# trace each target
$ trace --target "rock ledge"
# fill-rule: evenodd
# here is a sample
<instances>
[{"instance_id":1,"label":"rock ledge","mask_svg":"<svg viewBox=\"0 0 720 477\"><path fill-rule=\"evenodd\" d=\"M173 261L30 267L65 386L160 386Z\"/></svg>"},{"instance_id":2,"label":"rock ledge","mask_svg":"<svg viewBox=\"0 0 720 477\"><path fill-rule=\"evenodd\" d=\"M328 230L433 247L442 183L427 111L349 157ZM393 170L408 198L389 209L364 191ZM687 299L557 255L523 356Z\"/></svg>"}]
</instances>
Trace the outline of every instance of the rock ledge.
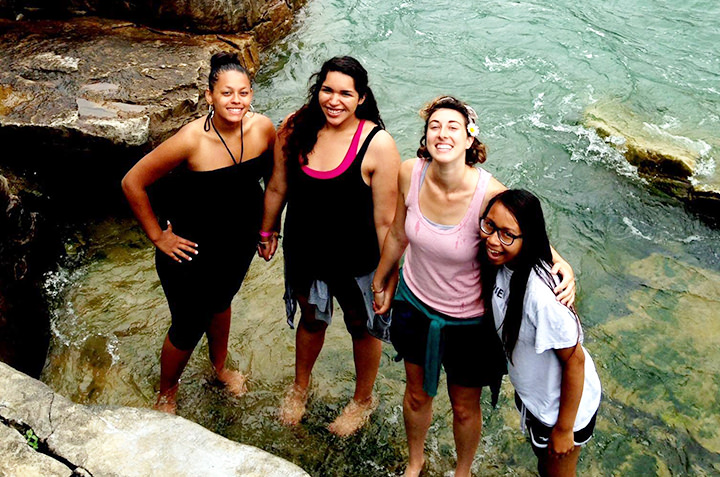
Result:
<instances>
[{"instance_id":1,"label":"rock ledge","mask_svg":"<svg viewBox=\"0 0 720 477\"><path fill-rule=\"evenodd\" d=\"M283 477L310 477L302 469L282 459L254 447L233 442L181 417L168 415L147 409L116 407L82 406L54 393L48 386L19 372L0 362L0 467L3 475L42 475L47 477L72 476L146 477L151 475L194 476ZM42 452L35 451L27 442L35 440L26 436L28 429L38 438L38 447Z\"/></svg>"}]
</instances>

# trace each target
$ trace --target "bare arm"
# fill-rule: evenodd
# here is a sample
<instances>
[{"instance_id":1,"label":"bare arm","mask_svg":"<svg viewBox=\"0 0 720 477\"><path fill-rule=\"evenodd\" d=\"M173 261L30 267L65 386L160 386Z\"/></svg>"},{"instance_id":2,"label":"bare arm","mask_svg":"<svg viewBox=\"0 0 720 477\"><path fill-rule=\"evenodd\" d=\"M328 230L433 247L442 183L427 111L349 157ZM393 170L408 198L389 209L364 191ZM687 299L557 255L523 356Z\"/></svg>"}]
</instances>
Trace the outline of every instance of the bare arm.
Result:
<instances>
[{"instance_id":1,"label":"bare arm","mask_svg":"<svg viewBox=\"0 0 720 477\"><path fill-rule=\"evenodd\" d=\"M408 244L408 240L405 231L405 222L407 211L405 204L405 198L409 189L411 175L415 160L408 160L401 164L398 176L398 191L394 218L384 241L381 258L373 280L373 288L376 292L374 296L374 307L377 314L385 314L389 309L397 282L397 270L399 262Z\"/></svg>"},{"instance_id":2,"label":"bare arm","mask_svg":"<svg viewBox=\"0 0 720 477\"><path fill-rule=\"evenodd\" d=\"M371 159L372 165L370 172L370 184L372 192L374 221L375 225L379 249L382 250L385 239L394 217L398 193L398 176L401 160L394 141L386 131L380 131L375 138L368 151L367 159Z\"/></svg>"},{"instance_id":3,"label":"bare arm","mask_svg":"<svg viewBox=\"0 0 720 477\"><path fill-rule=\"evenodd\" d=\"M273 257L277 249L278 244L277 237L277 232L280 215L285 204L287 192L287 160L283 148L289 132L286 126L287 118L278 130L274 146L274 159L272 175L265 191L264 200L264 211L261 229L261 233L271 233L270 237L261 237L261 241L258 245L258 254L267 261Z\"/></svg>"},{"instance_id":4,"label":"bare arm","mask_svg":"<svg viewBox=\"0 0 720 477\"><path fill-rule=\"evenodd\" d=\"M558 419L551 433L548 450L551 455L562 456L570 453L575 449L573 427L582 395L584 383L584 367L585 357L582 347L579 342L575 347L554 350L560 360L562 367L562 375L560 403Z\"/></svg>"},{"instance_id":5,"label":"bare arm","mask_svg":"<svg viewBox=\"0 0 720 477\"><path fill-rule=\"evenodd\" d=\"M192 151L193 143L190 125L187 125L136 163L125 176L122 181L122 188L131 208L146 234L156 247L176 261L191 260L191 255L197 254L197 244L178 236L173 233L171 223L164 231L159 225L155 214L150 203L147 192L149 186L186 160Z\"/></svg>"}]
</instances>

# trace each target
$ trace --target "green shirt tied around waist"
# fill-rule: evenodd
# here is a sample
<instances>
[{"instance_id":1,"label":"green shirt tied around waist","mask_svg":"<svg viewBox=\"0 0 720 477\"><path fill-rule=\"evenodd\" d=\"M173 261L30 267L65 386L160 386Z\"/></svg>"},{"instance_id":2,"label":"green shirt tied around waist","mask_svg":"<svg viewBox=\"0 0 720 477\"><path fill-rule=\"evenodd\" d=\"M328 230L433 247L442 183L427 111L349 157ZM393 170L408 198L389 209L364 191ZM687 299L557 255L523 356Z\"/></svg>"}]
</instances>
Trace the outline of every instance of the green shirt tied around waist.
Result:
<instances>
[{"instance_id":1,"label":"green shirt tied around waist","mask_svg":"<svg viewBox=\"0 0 720 477\"><path fill-rule=\"evenodd\" d=\"M486 315L470 319L449 319L420 301L407 286L403 278L402 268L399 281L394 300L406 302L424 314L430 320L425 353L423 389L431 397L437 396L437 391L442 361L440 354L443 328L447 326L475 326L487 323ZM507 373L504 355L500 346L496 354L498 358L484 363L479 359L478 366L490 366L494 367L493 380L489 385L492 393L491 403L494 408L497 403L502 376ZM479 346L488 345L496 348L499 343L496 333L489 333L495 330L488 330L486 341L498 341L490 343L478 343ZM478 353L478 358L482 357Z\"/></svg>"}]
</instances>

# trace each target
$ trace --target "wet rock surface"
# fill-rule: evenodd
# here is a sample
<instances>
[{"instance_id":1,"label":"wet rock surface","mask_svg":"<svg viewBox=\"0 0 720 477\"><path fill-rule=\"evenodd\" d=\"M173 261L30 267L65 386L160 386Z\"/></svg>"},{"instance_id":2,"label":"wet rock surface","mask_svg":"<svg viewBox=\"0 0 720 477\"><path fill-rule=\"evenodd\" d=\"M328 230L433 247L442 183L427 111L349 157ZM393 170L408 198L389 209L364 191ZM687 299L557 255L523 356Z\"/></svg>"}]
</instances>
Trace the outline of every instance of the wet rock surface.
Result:
<instances>
[{"instance_id":1,"label":"wet rock surface","mask_svg":"<svg viewBox=\"0 0 720 477\"><path fill-rule=\"evenodd\" d=\"M628 162L637 167L638 174L659 189L688 203L696 210L716 222L720 219L720 173L715 166L715 159L707 156L707 150L711 149L710 145L701 139L693 139L662 130L650 124L637 114L621 105L600 103L590 106L585 110L583 122L585 126L595 129L605 140L623 153Z\"/></svg>"},{"instance_id":2,"label":"wet rock surface","mask_svg":"<svg viewBox=\"0 0 720 477\"><path fill-rule=\"evenodd\" d=\"M43 384L0 362L0 387L3 391L0 401L0 451L0 468L9 475L37 475L58 476L81 475L108 476L135 476L166 475L183 476L226 475L254 477L303 477L309 475L297 466L254 447L232 442L180 417L172 416L146 409L115 407L86 406L75 404L54 392Z\"/></svg>"}]
</instances>

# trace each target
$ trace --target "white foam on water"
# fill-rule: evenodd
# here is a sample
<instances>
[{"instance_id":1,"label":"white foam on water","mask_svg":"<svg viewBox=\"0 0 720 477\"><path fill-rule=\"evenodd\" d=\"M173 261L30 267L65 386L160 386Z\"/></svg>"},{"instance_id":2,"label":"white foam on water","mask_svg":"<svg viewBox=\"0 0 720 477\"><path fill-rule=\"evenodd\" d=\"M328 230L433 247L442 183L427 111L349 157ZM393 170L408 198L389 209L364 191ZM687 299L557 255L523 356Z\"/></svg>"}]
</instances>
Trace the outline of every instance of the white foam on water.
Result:
<instances>
[{"instance_id":1,"label":"white foam on water","mask_svg":"<svg viewBox=\"0 0 720 477\"><path fill-rule=\"evenodd\" d=\"M119 342L117 338L113 333L108 338L106 348L111 357L111 366L116 364L120 361L120 357L118 353L118 344ZM104 335L99 335L102 336Z\"/></svg>"},{"instance_id":2,"label":"white foam on water","mask_svg":"<svg viewBox=\"0 0 720 477\"><path fill-rule=\"evenodd\" d=\"M640 237L646 240L651 241L653 240L653 238L644 234L636 227L631 219L627 217L623 217L623 221L633 235Z\"/></svg>"},{"instance_id":3,"label":"white foam on water","mask_svg":"<svg viewBox=\"0 0 720 477\"><path fill-rule=\"evenodd\" d=\"M484 65L489 71L493 72L505 70L513 68L524 65L524 60L521 58L495 58L491 59L490 57L486 56L484 61Z\"/></svg>"},{"instance_id":4,"label":"white foam on water","mask_svg":"<svg viewBox=\"0 0 720 477\"><path fill-rule=\"evenodd\" d=\"M601 163L608 165L621 175L635 180L642 181L637 172L637 168L628 162L622 154L622 147L624 143L624 138L612 137L605 139L599 136L595 130L586 128L581 125L559 122L555 124L546 123L541 108L544 103L544 93L540 93L533 102L534 112L525 117L534 127L543 130L550 130L574 135L579 141L572 143L570 160L574 162ZM610 144L618 145L621 149L617 149ZM570 98L566 97L568 103L570 105Z\"/></svg>"},{"instance_id":5,"label":"white foam on water","mask_svg":"<svg viewBox=\"0 0 720 477\"><path fill-rule=\"evenodd\" d=\"M601 32L590 27L587 27L586 30L596 34L597 35L601 37L605 37L606 36L605 33Z\"/></svg>"},{"instance_id":6,"label":"white foam on water","mask_svg":"<svg viewBox=\"0 0 720 477\"><path fill-rule=\"evenodd\" d=\"M702 157L707 155L712 148L709 144L702 140L694 140L687 137L673 134L666 130L668 127L659 126L651 123L643 122L644 128L650 132L657 135L671 140L672 142L685 147L698 154Z\"/></svg>"},{"instance_id":7,"label":"white foam on water","mask_svg":"<svg viewBox=\"0 0 720 477\"><path fill-rule=\"evenodd\" d=\"M680 238L677 240L683 243L687 243L698 242L703 240L703 237L702 237L698 235L692 235L684 238Z\"/></svg>"},{"instance_id":8,"label":"white foam on water","mask_svg":"<svg viewBox=\"0 0 720 477\"><path fill-rule=\"evenodd\" d=\"M715 173L716 167L716 161L709 155L702 157L697 161L694 175L691 177L691 181L697 180L697 178L708 177L713 177Z\"/></svg>"}]
</instances>

